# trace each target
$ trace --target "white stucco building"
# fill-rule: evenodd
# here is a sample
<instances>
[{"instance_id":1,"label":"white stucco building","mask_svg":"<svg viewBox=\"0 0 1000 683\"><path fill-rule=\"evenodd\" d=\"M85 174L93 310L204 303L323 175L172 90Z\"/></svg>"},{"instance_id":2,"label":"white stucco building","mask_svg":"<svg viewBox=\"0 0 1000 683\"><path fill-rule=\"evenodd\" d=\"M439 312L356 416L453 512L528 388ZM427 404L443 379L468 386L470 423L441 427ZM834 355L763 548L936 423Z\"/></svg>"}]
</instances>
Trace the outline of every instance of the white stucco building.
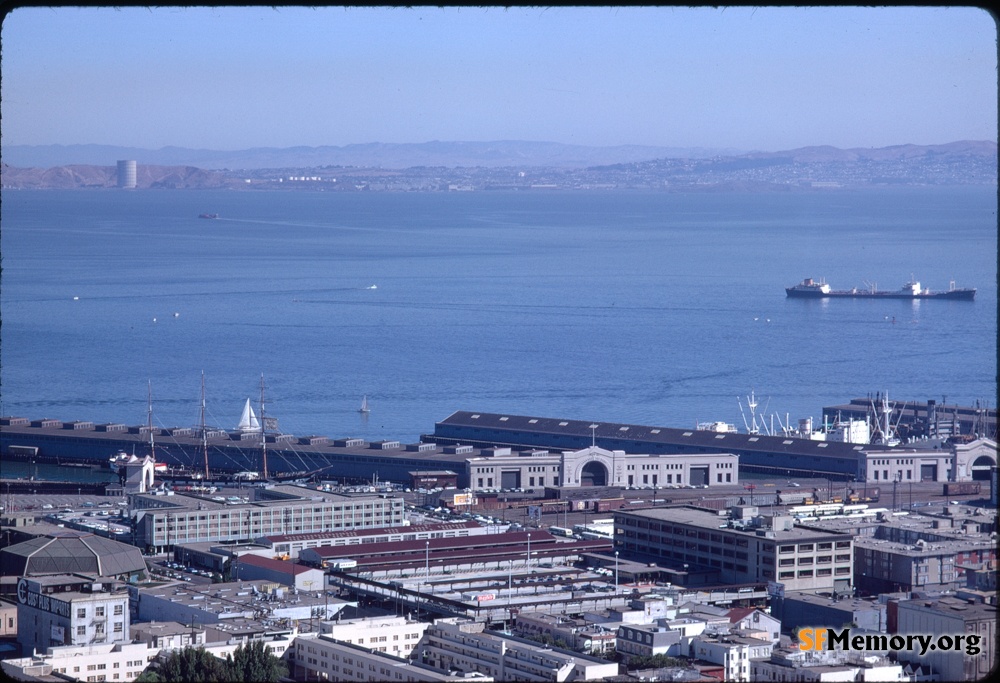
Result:
<instances>
[{"instance_id":1,"label":"white stucco building","mask_svg":"<svg viewBox=\"0 0 1000 683\"><path fill-rule=\"evenodd\" d=\"M45 651L51 647L70 645L91 645L129 642L129 594L123 583L86 575L57 574L40 577L19 579L16 594L18 609L18 640L24 652Z\"/></svg>"},{"instance_id":2,"label":"white stucco building","mask_svg":"<svg viewBox=\"0 0 1000 683\"><path fill-rule=\"evenodd\" d=\"M0 661L3 671L9 676L21 679L30 676L57 676L92 683L106 681L112 683L128 683L134 680L158 654L159 650L148 646L144 641L136 644L124 642L88 645L72 645L53 647L42 653L36 653L32 656Z\"/></svg>"},{"instance_id":3,"label":"white stucco building","mask_svg":"<svg viewBox=\"0 0 1000 683\"><path fill-rule=\"evenodd\" d=\"M739 458L731 454L721 453L654 455L632 454L592 446L581 450L562 452L537 451L526 454L507 448L483 449L483 457L468 458L466 465L470 490L477 491L522 488L600 486L663 488L682 486L697 486L732 485L739 482Z\"/></svg>"}]
</instances>

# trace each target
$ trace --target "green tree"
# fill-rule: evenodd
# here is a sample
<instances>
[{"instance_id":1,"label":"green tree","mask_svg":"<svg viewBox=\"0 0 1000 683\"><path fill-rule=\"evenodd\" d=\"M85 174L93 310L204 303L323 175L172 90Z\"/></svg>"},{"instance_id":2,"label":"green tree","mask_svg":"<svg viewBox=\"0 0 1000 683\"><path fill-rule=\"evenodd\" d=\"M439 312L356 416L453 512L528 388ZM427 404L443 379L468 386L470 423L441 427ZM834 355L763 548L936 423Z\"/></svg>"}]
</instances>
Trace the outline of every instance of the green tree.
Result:
<instances>
[{"instance_id":1,"label":"green tree","mask_svg":"<svg viewBox=\"0 0 1000 683\"><path fill-rule=\"evenodd\" d=\"M263 641L256 640L238 647L232 656L227 656L225 663L225 668L228 675L228 680L234 683L274 683L288 675L288 669L284 662L267 650Z\"/></svg>"},{"instance_id":2,"label":"green tree","mask_svg":"<svg viewBox=\"0 0 1000 683\"><path fill-rule=\"evenodd\" d=\"M657 668L680 667L688 668L689 664L686 660L676 658L661 654L649 656L639 656L629 657L627 665L628 670L635 670Z\"/></svg>"},{"instance_id":3,"label":"green tree","mask_svg":"<svg viewBox=\"0 0 1000 683\"><path fill-rule=\"evenodd\" d=\"M224 662L202 648L189 647L178 651L172 651L165 657L161 658L157 664L143 672L136 680L137 683L172 683L176 682L193 683L226 683L230 680Z\"/></svg>"}]
</instances>

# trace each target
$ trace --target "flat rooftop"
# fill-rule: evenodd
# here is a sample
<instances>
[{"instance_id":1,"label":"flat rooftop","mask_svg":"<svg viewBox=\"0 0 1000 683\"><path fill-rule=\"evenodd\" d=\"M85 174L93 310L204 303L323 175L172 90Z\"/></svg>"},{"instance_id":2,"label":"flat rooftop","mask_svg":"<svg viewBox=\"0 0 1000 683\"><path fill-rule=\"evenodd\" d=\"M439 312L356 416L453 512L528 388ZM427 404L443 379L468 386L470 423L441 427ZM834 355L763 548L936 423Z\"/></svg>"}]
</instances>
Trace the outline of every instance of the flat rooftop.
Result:
<instances>
[{"instance_id":1,"label":"flat rooftop","mask_svg":"<svg viewBox=\"0 0 1000 683\"><path fill-rule=\"evenodd\" d=\"M134 506L146 509L179 508L187 509L210 510L279 507L290 505L322 503L327 504L344 504L368 500L396 499L402 501L401 497L391 494L369 493L346 493L318 490L313 487L288 484L278 484L263 486L253 486L243 489L238 501L219 494L202 494L191 492L174 492L170 495L158 495L154 493L136 494Z\"/></svg>"},{"instance_id":2,"label":"flat rooftop","mask_svg":"<svg viewBox=\"0 0 1000 683\"><path fill-rule=\"evenodd\" d=\"M715 531L746 536L747 538L760 539L755 529L726 528L727 516L716 511L690 506L681 505L630 511L622 510L615 513L616 517L634 518L689 525ZM777 542L788 541L797 542L817 538L847 538L850 533L839 531L818 529L807 527L795 526L789 530L775 530L773 540Z\"/></svg>"}]
</instances>

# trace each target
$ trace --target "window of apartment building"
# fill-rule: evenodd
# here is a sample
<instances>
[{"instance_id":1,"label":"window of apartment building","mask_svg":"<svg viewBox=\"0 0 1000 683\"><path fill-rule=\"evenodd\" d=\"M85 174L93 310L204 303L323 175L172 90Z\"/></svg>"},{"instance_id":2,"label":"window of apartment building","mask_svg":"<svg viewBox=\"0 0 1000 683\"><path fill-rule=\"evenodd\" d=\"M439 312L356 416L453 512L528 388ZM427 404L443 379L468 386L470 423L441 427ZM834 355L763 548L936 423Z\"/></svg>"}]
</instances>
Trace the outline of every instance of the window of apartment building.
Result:
<instances>
[{"instance_id":1,"label":"window of apartment building","mask_svg":"<svg viewBox=\"0 0 1000 683\"><path fill-rule=\"evenodd\" d=\"M809 552L813 551L813 544L800 544L797 549L801 552Z\"/></svg>"},{"instance_id":2,"label":"window of apartment building","mask_svg":"<svg viewBox=\"0 0 1000 683\"><path fill-rule=\"evenodd\" d=\"M847 540L845 541L836 541L836 549L846 549L851 547L851 541Z\"/></svg>"},{"instance_id":3,"label":"window of apartment building","mask_svg":"<svg viewBox=\"0 0 1000 683\"><path fill-rule=\"evenodd\" d=\"M850 554L837 554L835 557L836 561L850 561L851 557Z\"/></svg>"},{"instance_id":4,"label":"window of apartment building","mask_svg":"<svg viewBox=\"0 0 1000 683\"><path fill-rule=\"evenodd\" d=\"M794 566L795 562L794 558L783 558L779 560L779 566L784 567L790 566ZM771 558L766 558L769 559Z\"/></svg>"},{"instance_id":5,"label":"window of apartment building","mask_svg":"<svg viewBox=\"0 0 1000 683\"><path fill-rule=\"evenodd\" d=\"M815 558L809 557L800 557L798 561L798 565L812 565Z\"/></svg>"},{"instance_id":6,"label":"window of apartment building","mask_svg":"<svg viewBox=\"0 0 1000 683\"><path fill-rule=\"evenodd\" d=\"M76 632L77 636L85 636L86 634L86 626L82 625L81 626L77 626L77 630Z\"/></svg>"},{"instance_id":7,"label":"window of apartment building","mask_svg":"<svg viewBox=\"0 0 1000 683\"><path fill-rule=\"evenodd\" d=\"M798 577L801 578L808 578L813 576L813 570L809 569L811 570L800 570L798 573Z\"/></svg>"},{"instance_id":8,"label":"window of apartment building","mask_svg":"<svg viewBox=\"0 0 1000 683\"><path fill-rule=\"evenodd\" d=\"M779 553L785 554L786 553L795 553L795 545L784 545L779 547Z\"/></svg>"},{"instance_id":9,"label":"window of apartment building","mask_svg":"<svg viewBox=\"0 0 1000 683\"><path fill-rule=\"evenodd\" d=\"M123 614L123 605L119 604L114 606L114 614L115 616L119 616Z\"/></svg>"},{"instance_id":10,"label":"window of apartment building","mask_svg":"<svg viewBox=\"0 0 1000 683\"><path fill-rule=\"evenodd\" d=\"M86 609L84 608L78 608L77 611L77 618L86 618Z\"/></svg>"},{"instance_id":11,"label":"window of apartment building","mask_svg":"<svg viewBox=\"0 0 1000 683\"><path fill-rule=\"evenodd\" d=\"M832 572L832 568L820 568L816 570L816 577L822 577L831 576Z\"/></svg>"},{"instance_id":12,"label":"window of apartment building","mask_svg":"<svg viewBox=\"0 0 1000 683\"><path fill-rule=\"evenodd\" d=\"M832 543L828 542L824 543L821 543L817 544L817 550L821 551L824 550L828 550L832 549Z\"/></svg>"},{"instance_id":13,"label":"window of apartment building","mask_svg":"<svg viewBox=\"0 0 1000 683\"><path fill-rule=\"evenodd\" d=\"M795 575L795 571L784 571L779 573L779 579L792 579Z\"/></svg>"}]
</instances>

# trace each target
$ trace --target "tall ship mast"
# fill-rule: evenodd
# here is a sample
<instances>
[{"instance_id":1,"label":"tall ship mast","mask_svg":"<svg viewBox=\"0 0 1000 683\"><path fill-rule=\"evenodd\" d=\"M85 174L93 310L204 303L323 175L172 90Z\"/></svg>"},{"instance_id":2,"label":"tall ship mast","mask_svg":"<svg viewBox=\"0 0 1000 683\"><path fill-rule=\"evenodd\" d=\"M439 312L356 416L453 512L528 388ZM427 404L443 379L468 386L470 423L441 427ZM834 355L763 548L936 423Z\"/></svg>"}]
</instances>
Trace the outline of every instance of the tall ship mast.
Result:
<instances>
[{"instance_id":1,"label":"tall ship mast","mask_svg":"<svg viewBox=\"0 0 1000 683\"><path fill-rule=\"evenodd\" d=\"M151 384L151 380L148 380L147 393L147 429L149 436L149 454L155 464L156 460L153 425L152 418Z\"/></svg>"},{"instance_id":2,"label":"tall ship mast","mask_svg":"<svg viewBox=\"0 0 1000 683\"><path fill-rule=\"evenodd\" d=\"M266 424L264 402L264 390L265 386L263 372L260 381L260 416L259 414L262 453L262 469L263 477L266 481L269 477L267 461L266 430Z\"/></svg>"},{"instance_id":3,"label":"tall ship mast","mask_svg":"<svg viewBox=\"0 0 1000 683\"><path fill-rule=\"evenodd\" d=\"M207 428L206 421L205 380L204 371L201 372L201 399L200 422L204 463L204 476L206 481L210 480L210 475L208 457Z\"/></svg>"}]
</instances>

